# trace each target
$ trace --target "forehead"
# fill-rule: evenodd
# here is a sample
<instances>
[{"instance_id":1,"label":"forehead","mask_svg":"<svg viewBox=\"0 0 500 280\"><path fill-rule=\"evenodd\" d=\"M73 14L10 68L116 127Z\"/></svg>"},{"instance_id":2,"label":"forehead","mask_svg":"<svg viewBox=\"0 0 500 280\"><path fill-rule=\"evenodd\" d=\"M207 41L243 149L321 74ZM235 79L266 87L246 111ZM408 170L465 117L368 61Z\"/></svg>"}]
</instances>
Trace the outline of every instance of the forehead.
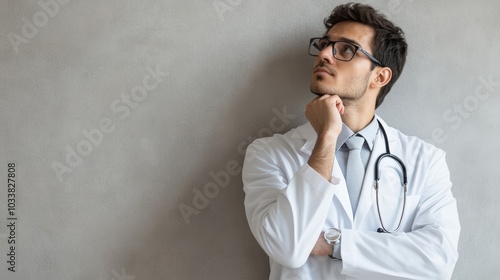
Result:
<instances>
[{"instance_id":1,"label":"forehead","mask_svg":"<svg viewBox=\"0 0 500 280\"><path fill-rule=\"evenodd\" d=\"M352 40L356 42L364 49L368 51L372 50L372 45L375 34L374 28L364 24L356 22L348 21L343 21L336 24L326 33L326 37L330 40L338 40L347 39Z\"/></svg>"}]
</instances>

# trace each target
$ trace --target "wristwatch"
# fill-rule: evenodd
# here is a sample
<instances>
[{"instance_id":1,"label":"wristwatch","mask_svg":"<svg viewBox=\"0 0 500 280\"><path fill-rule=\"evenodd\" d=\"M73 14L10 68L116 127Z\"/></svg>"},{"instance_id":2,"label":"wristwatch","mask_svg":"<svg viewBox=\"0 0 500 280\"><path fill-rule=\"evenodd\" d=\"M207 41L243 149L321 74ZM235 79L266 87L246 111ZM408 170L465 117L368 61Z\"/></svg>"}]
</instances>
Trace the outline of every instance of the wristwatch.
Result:
<instances>
[{"instance_id":1,"label":"wristwatch","mask_svg":"<svg viewBox=\"0 0 500 280\"><path fill-rule=\"evenodd\" d=\"M340 242L341 235L341 231L338 229L334 228L330 228L324 232L324 238L327 243L328 244L334 246ZM335 259L337 259L333 257L333 252L332 250L332 255L329 255L330 258Z\"/></svg>"},{"instance_id":2,"label":"wristwatch","mask_svg":"<svg viewBox=\"0 0 500 280\"><path fill-rule=\"evenodd\" d=\"M340 242L341 235L341 231L335 228L330 228L324 232L324 238L329 245L334 245Z\"/></svg>"}]
</instances>

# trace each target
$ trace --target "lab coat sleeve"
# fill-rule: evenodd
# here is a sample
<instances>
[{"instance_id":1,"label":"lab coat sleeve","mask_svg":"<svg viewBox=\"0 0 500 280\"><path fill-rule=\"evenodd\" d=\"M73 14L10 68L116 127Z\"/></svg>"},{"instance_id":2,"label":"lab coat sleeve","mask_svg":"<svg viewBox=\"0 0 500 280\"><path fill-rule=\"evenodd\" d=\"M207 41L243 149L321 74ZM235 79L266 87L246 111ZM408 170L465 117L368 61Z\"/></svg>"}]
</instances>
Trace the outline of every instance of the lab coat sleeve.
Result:
<instances>
[{"instance_id":1,"label":"lab coat sleeve","mask_svg":"<svg viewBox=\"0 0 500 280\"><path fill-rule=\"evenodd\" d=\"M434 160L427 175L427 179L421 194L421 198L417 208L411 231L393 234L372 232L357 230L343 230L342 245L343 269L341 273L361 279L450 279L458 257L457 249L460 230L456 201L452 194L449 171L445 159L445 154L440 150Z\"/></svg>"},{"instance_id":2,"label":"lab coat sleeve","mask_svg":"<svg viewBox=\"0 0 500 280\"><path fill-rule=\"evenodd\" d=\"M248 146L242 173L245 195L245 210L250 228L257 241L270 258L284 266L295 268L302 266L307 260L322 230L334 193L333 185L327 181L306 163L299 167L293 176L286 176L284 169L291 170L290 166L283 166L286 162L279 165L275 151L269 150L264 142L258 140Z\"/></svg>"}]
</instances>

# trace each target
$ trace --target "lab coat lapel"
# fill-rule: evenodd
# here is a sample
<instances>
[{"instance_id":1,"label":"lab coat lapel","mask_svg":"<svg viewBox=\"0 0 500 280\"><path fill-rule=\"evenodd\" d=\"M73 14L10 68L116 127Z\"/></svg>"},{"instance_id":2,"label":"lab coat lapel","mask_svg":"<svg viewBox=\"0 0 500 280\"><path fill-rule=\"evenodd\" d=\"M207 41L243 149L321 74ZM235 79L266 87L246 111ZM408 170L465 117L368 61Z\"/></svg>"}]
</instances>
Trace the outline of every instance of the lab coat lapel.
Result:
<instances>
[{"instance_id":1,"label":"lab coat lapel","mask_svg":"<svg viewBox=\"0 0 500 280\"><path fill-rule=\"evenodd\" d=\"M353 219L353 214L351 205L344 175L343 175L338 163L337 158L335 158L334 164L332 172L332 178L336 178L340 181L339 182L335 187L336 189L334 193L334 198L332 199L338 199L351 223L352 225Z\"/></svg>"}]
</instances>

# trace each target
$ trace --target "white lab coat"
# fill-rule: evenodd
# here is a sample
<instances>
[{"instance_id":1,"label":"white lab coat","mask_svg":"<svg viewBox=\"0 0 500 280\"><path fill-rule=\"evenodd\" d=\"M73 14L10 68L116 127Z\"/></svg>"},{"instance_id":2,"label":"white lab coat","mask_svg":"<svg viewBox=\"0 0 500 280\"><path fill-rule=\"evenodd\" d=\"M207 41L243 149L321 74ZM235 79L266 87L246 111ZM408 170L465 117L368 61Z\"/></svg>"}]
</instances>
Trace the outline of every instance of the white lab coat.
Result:
<instances>
[{"instance_id":1,"label":"white lab coat","mask_svg":"<svg viewBox=\"0 0 500 280\"><path fill-rule=\"evenodd\" d=\"M307 164L315 144L317 135L312 126L308 123L281 135L255 140L247 149L242 175L245 194L245 209L250 228L257 241L270 258L270 280L284 279L288 280L301 279L319 280L324 279L450 279L458 257L457 250L460 229L456 201L452 194L449 172L443 151L415 137L410 137L387 125L377 116L386 130L391 151L406 164L408 175L408 188L406 208L401 230L394 234L376 232L380 225L375 199L374 180L375 161L385 150L384 138L379 130L367 168L362 190L354 220L343 174L335 160L331 182L327 181ZM380 204L384 225L389 231L397 226L401 212L402 196L399 167L394 161L384 159L381 165ZM342 261L333 260L326 256L315 256L309 255L321 232L332 227L342 230L341 246Z\"/></svg>"}]
</instances>

